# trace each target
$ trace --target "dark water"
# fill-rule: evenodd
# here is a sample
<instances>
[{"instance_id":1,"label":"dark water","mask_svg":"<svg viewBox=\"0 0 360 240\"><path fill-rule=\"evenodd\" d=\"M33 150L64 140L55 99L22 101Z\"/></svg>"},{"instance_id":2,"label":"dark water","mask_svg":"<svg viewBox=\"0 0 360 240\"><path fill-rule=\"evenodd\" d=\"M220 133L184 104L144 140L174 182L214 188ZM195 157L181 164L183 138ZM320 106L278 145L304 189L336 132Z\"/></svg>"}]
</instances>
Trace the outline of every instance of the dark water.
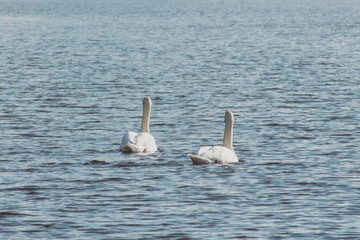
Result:
<instances>
[{"instance_id":1,"label":"dark water","mask_svg":"<svg viewBox=\"0 0 360 240\"><path fill-rule=\"evenodd\" d=\"M359 161L360 139L360 2L356 0L335 1L331 0L250 0L239 1L195 0L156 0L152 1L108 0L104 1L36 0L0 0L0 239L7 239L233 239L240 238L277 239L360 239L360 168ZM221 144L224 129L223 116L227 108L235 113L234 148L241 162L228 166L193 166L187 155L203 145ZM130 156L117 152L122 135L128 130L139 130L141 120L141 101L144 96L151 96L153 100L151 131L161 151L149 156Z\"/></svg>"}]
</instances>

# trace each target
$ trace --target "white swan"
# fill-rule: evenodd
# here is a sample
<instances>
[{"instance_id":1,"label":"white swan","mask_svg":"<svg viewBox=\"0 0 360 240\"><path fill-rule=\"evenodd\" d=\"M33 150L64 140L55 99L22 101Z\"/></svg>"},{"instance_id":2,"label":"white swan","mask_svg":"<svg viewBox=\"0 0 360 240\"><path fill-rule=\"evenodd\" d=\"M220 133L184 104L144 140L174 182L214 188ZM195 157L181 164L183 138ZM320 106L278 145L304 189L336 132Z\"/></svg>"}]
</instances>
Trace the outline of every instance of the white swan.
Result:
<instances>
[{"instance_id":1,"label":"white swan","mask_svg":"<svg viewBox=\"0 0 360 240\"><path fill-rule=\"evenodd\" d=\"M143 113L141 127L141 132L138 134L134 132L130 131L123 135L122 142L120 146L120 150L124 153L152 153L157 151L157 146L155 140L151 134L149 130L150 116L152 102L150 97L144 97L143 102Z\"/></svg>"},{"instance_id":2,"label":"white swan","mask_svg":"<svg viewBox=\"0 0 360 240\"><path fill-rule=\"evenodd\" d=\"M234 162L238 162L238 158L233 150L232 143L233 128L234 118L232 111L227 110L225 113L225 129L224 133L223 146L205 146L200 148L197 155L189 154L190 157L193 163L197 165L202 164L212 164L216 163L221 164L225 164Z\"/></svg>"}]
</instances>

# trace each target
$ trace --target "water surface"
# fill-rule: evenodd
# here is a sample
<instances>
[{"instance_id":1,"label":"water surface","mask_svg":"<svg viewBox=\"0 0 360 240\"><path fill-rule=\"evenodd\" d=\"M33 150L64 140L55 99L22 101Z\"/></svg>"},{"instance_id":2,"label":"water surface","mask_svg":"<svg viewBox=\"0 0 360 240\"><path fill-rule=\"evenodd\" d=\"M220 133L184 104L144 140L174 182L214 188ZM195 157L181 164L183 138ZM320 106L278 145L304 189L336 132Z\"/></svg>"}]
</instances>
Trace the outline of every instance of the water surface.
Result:
<instances>
[{"instance_id":1,"label":"water surface","mask_svg":"<svg viewBox=\"0 0 360 240\"><path fill-rule=\"evenodd\" d=\"M360 3L356 1L289 1L285 0L263 1L207 0L187 1L131 1L125 0L89 1L0 0L0 224L0 237L4 239L233 239L241 238L270 239L358 239L360 235L360 169L359 165L360 75ZM187 154L196 152L200 146L221 144L224 128L223 115L228 108L235 114L234 149L241 162L227 166L193 166ZM144 96L151 96L153 103L150 129L161 151L149 156L124 155L118 151L122 135L128 130L138 131L141 121L141 101Z\"/></svg>"}]
</instances>

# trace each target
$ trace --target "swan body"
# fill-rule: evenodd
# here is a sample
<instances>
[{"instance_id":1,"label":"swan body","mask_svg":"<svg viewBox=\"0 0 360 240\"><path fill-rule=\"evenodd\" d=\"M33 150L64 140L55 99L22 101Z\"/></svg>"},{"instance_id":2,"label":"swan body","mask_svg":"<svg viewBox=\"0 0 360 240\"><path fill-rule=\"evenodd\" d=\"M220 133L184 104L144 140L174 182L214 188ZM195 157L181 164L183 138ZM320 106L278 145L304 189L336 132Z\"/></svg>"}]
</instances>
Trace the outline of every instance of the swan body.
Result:
<instances>
[{"instance_id":1,"label":"swan body","mask_svg":"<svg viewBox=\"0 0 360 240\"><path fill-rule=\"evenodd\" d=\"M198 152L197 155L189 154L190 157L193 162L193 164L199 165L200 164L226 164L234 162L238 162L238 159L234 151L231 150L222 146L204 146L206 147L201 147Z\"/></svg>"},{"instance_id":2,"label":"swan body","mask_svg":"<svg viewBox=\"0 0 360 240\"><path fill-rule=\"evenodd\" d=\"M122 142L120 146L120 150L125 153L141 153L156 152L157 150L157 146L155 140L151 134L143 132L138 134L134 132L130 131L129 131L122 137Z\"/></svg>"},{"instance_id":3,"label":"swan body","mask_svg":"<svg viewBox=\"0 0 360 240\"><path fill-rule=\"evenodd\" d=\"M205 146L200 148L196 155L190 154L189 155L194 165L205 164L226 164L236 162L238 162L238 158L233 150L232 143L232 133L234 117L231 111L226 111L225 116L225 126L223 146Z\"/></svg>"},{"instance_id":4,"label":"swan body","mask_svg":"<svg viewBox=\"0 0 360 240\"><path fill-rule=\"evenodd\" d=\"M120 151L124 153L151 153L157 151L157 146L154 137L150 134L149 127L151 107L152 103L150 97L145 97L143 100L143 114L141 127L141 131L139 134L131 131L129 131L123 135L122 140L120 147Z\"/></svg>"}]
</instances>

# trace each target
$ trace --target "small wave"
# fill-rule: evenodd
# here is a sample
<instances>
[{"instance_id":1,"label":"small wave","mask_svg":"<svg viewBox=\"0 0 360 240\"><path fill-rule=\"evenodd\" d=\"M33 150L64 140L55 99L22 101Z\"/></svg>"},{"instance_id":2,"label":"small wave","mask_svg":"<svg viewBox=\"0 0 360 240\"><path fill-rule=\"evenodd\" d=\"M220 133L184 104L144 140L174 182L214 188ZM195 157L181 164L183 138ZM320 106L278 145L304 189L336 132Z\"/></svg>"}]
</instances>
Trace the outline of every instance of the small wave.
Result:
<instances>
[{"instance_id":1,"label":"small wave","mask_svg":"<svg viewBox=\"0 0 360 240\"><path fill-rule=\"evenodd\" d=\"M15 216L25 216L29 214L18 213L16 212L11 212L5 211L4 212L0 212L0 217Z\"/></svg>"},{"instance_id":2,"label":"small wave","mask_svg":"<svg viewBox=\"0 0 360 240\"><path fill-rule=\"evenodd\" d=\"M106 165L109 163L105 161L93 160L91 161L83 164L86 165Z\"/></svg>"},{"instance_id":3,"label":"small wave","mask_svg":"<svg viewBox=\"0 0 360 240\"><path fill-rule=\"evenodd\" d=\"M34 138L37 137L35 138L43 137L44 137L44 136L32 133L27 133L23 134L20 134L21 136L26 137L30 137Z\"/></svg>"},{"instance_id":4,"label":"small wave","mask_svg":"<svg viewBox=\"0 0 360 240\"><path fill-rule=\"evenodd\" d=\"M297 182L299 183L295 183L302 186L317 185L319 184L315 182Z\"/></svg>"}]
</instances>

